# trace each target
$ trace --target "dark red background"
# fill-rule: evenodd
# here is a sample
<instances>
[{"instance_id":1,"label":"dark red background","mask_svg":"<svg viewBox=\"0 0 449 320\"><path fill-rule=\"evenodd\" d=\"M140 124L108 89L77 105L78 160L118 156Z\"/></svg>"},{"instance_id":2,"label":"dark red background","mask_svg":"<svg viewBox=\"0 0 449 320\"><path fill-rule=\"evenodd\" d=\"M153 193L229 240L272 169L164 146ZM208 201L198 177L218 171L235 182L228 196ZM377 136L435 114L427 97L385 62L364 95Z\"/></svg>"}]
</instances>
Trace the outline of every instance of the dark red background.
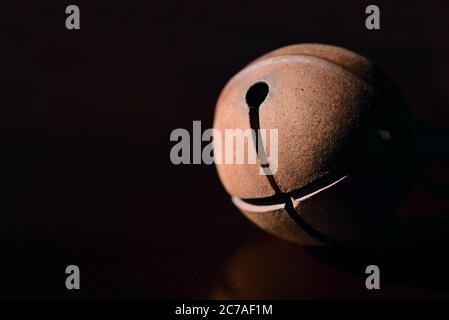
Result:
<instances>
[{"instance_id":1,"label":"dark red background","mask_svg":"<svg viewBox=\"0 0 449 320\"><path fill-rule=\"evenodd\" d=\"M362 1L238 1L234 2L198 1L172 2L132 1L3 1L0 6L0 115L1 141L0 180L3 187L0 210L0 298L404 298L449 297L449 263L447 253L449 219L448 182L449 139L448 89L449 55L447 2L391 3L377 2L381 10L381 31L368 31L365 27L365 7L370 3ZM410 103L415 116L422 164L417 187L389 224L373 238L346 248L306 248L283 242L257 229L234 208L219 181L212 165L173 166L169 158L171 130L179 127L191 130L193 120L201 120L204 128L211 126L216 98L226 81L249 61L266 52L285 45L306 42L328 43L345 47L365 55L380 64L397 83ZM381 267L382 290L366 291L364 269L370 263ZM65 30L65 6L76 3L81 8L81 31ZM81 291L65 290L65 266L76 263L81 269Z\"/></svg>"}]
</instances>

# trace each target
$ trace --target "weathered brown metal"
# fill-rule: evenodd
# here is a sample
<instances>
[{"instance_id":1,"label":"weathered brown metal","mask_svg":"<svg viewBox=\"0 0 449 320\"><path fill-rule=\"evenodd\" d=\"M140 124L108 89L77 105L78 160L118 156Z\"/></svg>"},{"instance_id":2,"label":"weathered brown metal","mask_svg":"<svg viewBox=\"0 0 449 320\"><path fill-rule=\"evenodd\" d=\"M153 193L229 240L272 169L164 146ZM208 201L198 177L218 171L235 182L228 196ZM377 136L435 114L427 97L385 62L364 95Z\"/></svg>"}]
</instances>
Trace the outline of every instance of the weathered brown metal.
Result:
<instances>
[{"instance_id":1,"label":"weathered brown metal","mask_svg":"<svg viewBox=\"0 0 449 320\"><path fill-rule=\"evenodd\" d=\"M396 204L409 190L412 184L415 161L414 148L409 110L399 92L381 70L364 57L345 49L322 44L303 44L285 47L269 53L252 62L229 81L223 90L217 103L213 127L224 134L225 129L247 129L252 127L246 98L249 88L259 82L267 83L269 91L258 110L258 123L262 129L277 129L279 150L278 169L270 179L260 173L260 164L217 164L218 173L225 188L245 215L262 228L285 239L305 243L345 240L364 234L390 214ZM271 197L278 203L286 203L286 207L268 211L257 207L270 206Z\"/></svg>"}]
</instances>

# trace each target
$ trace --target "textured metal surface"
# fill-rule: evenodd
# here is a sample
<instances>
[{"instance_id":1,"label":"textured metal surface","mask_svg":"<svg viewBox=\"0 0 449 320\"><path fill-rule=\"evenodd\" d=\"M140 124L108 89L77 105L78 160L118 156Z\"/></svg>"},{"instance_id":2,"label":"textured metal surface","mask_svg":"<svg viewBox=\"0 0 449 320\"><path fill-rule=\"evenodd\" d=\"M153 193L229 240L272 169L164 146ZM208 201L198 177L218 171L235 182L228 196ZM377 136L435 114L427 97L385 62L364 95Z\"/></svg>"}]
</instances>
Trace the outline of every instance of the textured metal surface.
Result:
<instances>
[{"instance_id":1,"label":"textured metal surface","mask_svg":"<svg viewBox=\"0 0 449 320\"><path fill-rule=\"evenodd\" d=\"M229 194L251 202L279 197L292 208L285 210L251 213L246 208L240 208L251 220L266 230L283 238L304 243L302 236L294 237L290 224L299 224L298 235L304 230L314 239L344 240L362 235L389 215L394 206L408 191L413 180L414 163L413 138L410 116L406 105L395 87L379 68L363 57L345 49L326 45L306 44L286 47L273 51L252 62L228 82L218 99L213 127L223 132L227 129L247 129L251 127L249 107L245 98L248 91L255 83L261 82L268 85L269 91L259 108L257 116L258 126L262 129L278 129L279 163L277 172L268 177L259 174L260 164L216 164L219 176ZM338 181L344 176L349 177L344 181Z\"/></svg>"}]
</instances>

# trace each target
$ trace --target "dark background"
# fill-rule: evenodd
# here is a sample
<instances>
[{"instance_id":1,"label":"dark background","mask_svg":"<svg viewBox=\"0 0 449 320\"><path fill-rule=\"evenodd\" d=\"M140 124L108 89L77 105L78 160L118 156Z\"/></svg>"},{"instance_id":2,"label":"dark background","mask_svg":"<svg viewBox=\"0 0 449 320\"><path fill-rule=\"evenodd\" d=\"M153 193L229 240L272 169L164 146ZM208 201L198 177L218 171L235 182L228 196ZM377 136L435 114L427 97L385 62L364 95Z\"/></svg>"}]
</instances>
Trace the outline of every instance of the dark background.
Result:
<instances>
[{"instance_id":1,"label":"dark background","mask_svg":"<svg viewBox=\"0 0 449 320\"><path fill-rule=\"evenodd\" d=\"M0 298L348 298L449 298L448 228L449 224L449 134L448 89L449 55L447 2L391 3L375 1L381 11L381 30L371 31L365 29L365 8L370 3L362 1L241 1L220 3L215 1L156 2L150 1L4 1L0 2L0 122L1 137L0 164ZM204 129L211 126L216 98L227 80L253 59L285 44L316 42L342 46L367 56L381 65L400 87L410 104L416 119L421 165L417 186L389 223L373 237L344 248L306 248L281 241L257 229L238 212L221 186L213 165L174 166L169 159L171 130L180 127L191 131L193 120L201 120ZM365 266L376 263L381 269L381 291L365 290ZM65 7L70 4L79 5L81 12L81 31L70 31L65 28ZM81 268L81 290L65 290L65 266L76 264Z\"/></svg>"}]
</instances>

